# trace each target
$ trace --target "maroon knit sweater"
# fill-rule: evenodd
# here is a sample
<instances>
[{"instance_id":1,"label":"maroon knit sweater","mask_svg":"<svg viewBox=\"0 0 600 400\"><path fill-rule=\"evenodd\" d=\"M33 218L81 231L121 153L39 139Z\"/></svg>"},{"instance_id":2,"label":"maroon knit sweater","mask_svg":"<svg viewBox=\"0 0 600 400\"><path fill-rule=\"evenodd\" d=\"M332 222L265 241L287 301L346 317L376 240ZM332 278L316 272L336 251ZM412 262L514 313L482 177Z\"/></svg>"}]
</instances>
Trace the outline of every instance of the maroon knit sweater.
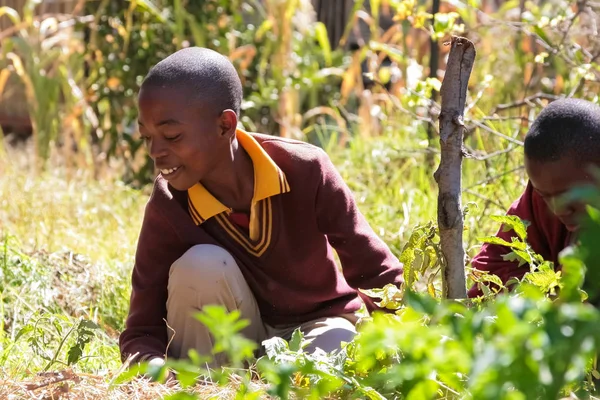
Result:
<instances>
[{"instance_id":1,"label":"maroon knit sweater","mask_svg":"<svg viewBox=\"0 0 600 400\"><path fill-rule=\"evenodd\" d=\"M188 193L175 190L160 176L156 179L153 192L146 209L137 249L133 273L130 309L124 332L120 335L120 348L123 359L138 352L137 360L164 357L167 343L167 330L165 325L168 276L171 265L191 247L198 244L213 244L223 247L232 254L255 296L264 322L273 326L297 324L314 319L354 312L360 308L361 300L357 289L379 288L389 283L400 285L402 281L402 265L380 238L374 232L358 209L351 193L324 151L309 144L264 135L252 134L254 138L283 172L291 191L270 198L271 234L268 247L258 255L249 252L223 228L218 215L197 226L188 210ZM333 247L341 260L343 272L335 265ZM376 308L371 300L365 299L370 310Z\"/></svg>"}]
</instances>

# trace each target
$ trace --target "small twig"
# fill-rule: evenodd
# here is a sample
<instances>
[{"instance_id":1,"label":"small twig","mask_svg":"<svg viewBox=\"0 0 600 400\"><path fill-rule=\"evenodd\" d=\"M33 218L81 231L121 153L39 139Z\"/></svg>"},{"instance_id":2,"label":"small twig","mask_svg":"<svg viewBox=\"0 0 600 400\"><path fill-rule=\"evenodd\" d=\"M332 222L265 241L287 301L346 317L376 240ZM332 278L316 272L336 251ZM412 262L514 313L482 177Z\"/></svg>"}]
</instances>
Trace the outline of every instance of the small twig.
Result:
<instances>
[{"instance_id":1,"label":"small twig","mask_svg":"<svg viewBox=\"0 0 600 400\"><path fill-rule=\"evenodd\" d=\"M420 93L408 88L404 89L412 95L414 95L418 97L424 101L428 103L427 106L430 107L436 111L436 113L439 113L441 109L441 105L437 102L425 96L421 93Z\"/></svg>"},{"instance_id":2,"label":"small twig","mask_svg":"<svg viewBox=\"0 0 600 400\"><path fill-rule=\"evenodd\" d=\"M71 380L75 382L79 382L81 381L80 377L76 374L69 370L65 370L57 374L55 373L51 374L52 378L49 381L37 384L32 383L24 385L26 389L32 391L45 387L58 383L66 381ZM39 375L44 376L44 373ZM45 375L49 374L47 373Z\"/></svg>"},{"instance_id":3,"label":"small twig","mask_svg":"<svg viewBox=\"0 0 600 400\"><path fill-rule=\"evenodd\" d=\"M464 191L466 191L485 184L492 182L497 179L501 178L514 172L524 169L524 166L520 166L509 170L504 172L504 173L496 175L490 177L480 181L464 189Z\"/></svg>"},{"instance_id":4,"label":"small twig","mask_svg":"<svg viewBox=\"0 0 600 400\"><path fill-rule=\"evenodd\" d=\"M523 142L501 133L476 120L469 121L473 124L490 133L500 137L514 144L521 146L525 145L524 144Z\"/></svg>"},{"instance_id":5,"label":"small twig","mask_svg":"<svg viewBox=\"0 0 600 400\"><path fill-rule=\"evenodd\" d=\"M73 325L66 334L62 338L57 349L54 354L52 358L46 366L44 367L44 371L46 371L55 363L60 362L58 359L60 352L66 341L72 333L75 330L79 327L79 323L74 325Z\"/></svg>"},{"instance_id":6,"label":"small twig","mask_svg":"<svg viewBox=\"0 0 600 400\"><path fill-rule=\"evenodd\" d=\"M465 189L463 192L478 198L486 202L493 204L499 208L503 210L507 209L504 205L492 199L486 197L478 193L468 189Z\"/></svg>"},{"instance_id":7,"label":"small twig","mask_svg":"<svg viewBox=\"0 0 600 400\"><path fill-rule=\"evenodd\" d=\"M481 119L484 121L499 121L518 120L531 122L528 117L520 116L486 116Z\"/></svg>"},{"instance_id":8,"label":"small twig","mask_svg":"<svg viewBox=\"0 0 600 400\"><path fill-rule=\"evenodd\" d=\"M381 87L387 96L391 101L394 107L401 111L410 115L416 119L429 124L434 124L434 121L430 118L421 116L409 110L404 108L397 98L397 97L391 94L383 84L376 79L372 78L374 83Z\"/></svg>"},{"instance_id":9,"label":"small twig","mask_svg":"<svg viewBox=\"0 0 600 400\"><path fill-rule=\"evenodd\" d=\"M499 150L482 156L477 155L475 151L473 151L465 146L465 147L468 152L469 153L465 155L465 157L470 158L481 161L487 160L500 155L508 153L515 149L514 148L514 147L511 143L507 148L503 150Z\"/></svg>"},{"instance_id":10,"label":"small twig","mask_svg":"<svg viewBox=\"0 0 600 400\"><path fill-rule=\"evenodd\" d=\"M559 48L562 48L567 38L568 34L573 26L576 20L581 14L585 8L586 6L586 1L588 0L577 1L577 10L575 14L570 18L569 24L563 33L562 39L561 40L559 44Z\"/></svg>"},{"instance_id":11,"label":"small twig","mask_svg":"<svg viewBox=\"0 0 600 400\"><path fill-rule=\"evenodd\" d=\"M166 319L163 319L165 323L167 328L171 330L173 333L173 334L170 338L167 344L165 352L165 361L166 361L168 350L169 349L172 342L173 341L176 334L176 333L175 329L171 327L168 323Z\"/></svg>"},{"instance_id":12,"label":"small twig","mask_svg":"<svg viewBox=\"0 0 600 400\"><path fill-rule=\"evenodd\" d=\"M483 96L484 92L489 86L490 85L483 85L482 87L477 93L475 97L471 103L467 105L466 109L465 110L465 114L468 114L479 101Z\"/></svg>"},{"instance_id":13,"label":"small twig","mask_svg":"<svg viewBox=\"0 0 600 400\"><path fill-rule=\"evenodd\" d=\"M575 96L578 91L583 87L586 81L586 80L585 76L584 76L580 78L578 84L574 86L572 90L570 92L567 97L571 98Z\"/></svg>"},{"instance_id":14,"label":"small twig","mask_svg":"<svg viewBox=\"0 0 600 400\"><path fill-rule=\"evenodd\" d=\"M93 22L94 20L93 16L74 16L67 14L45 14L34 17L34 21L38 22L51 17L55 18L62 23L68 21L83 23L85 24ZM11 37L19 31L26 28L31 25L27 22L23 22L12 26L1 31L0 32L0 42L6 38ZM72 26L73 25L61 25L57 30Z\"/></svg>"},{"instance_id":15,"label":"small twig","mask_svg":"<svg viewBox=\"0 0 600 400\"><path fill-rule=\"evenodd\" d=\"M460 393L457 392L451 388L446 385L442 382L438 380L436 380L436 383L449 392L457 396L460 396Z\"/></svg>"},{"instance_id":16,"label":"small twig","mask_svg":"<svg viewBox=\"0 0 600 400\"><path fill-rule=\"evenodd\" d=\"M547 42L535 33L527 29L530 25L529 23L521 22L507 22L490 16L480 10L476 10L478 16L481 20L482 25L492 25L497 26L499 25L506 26L516 31L521 32L530 37L535 39L536 43L543 47L549 54L557 55L565 61L570 67L577 67L580 65L569 57L565 52ZM585 55L585 49L581 49Z\"/></svg>"},{"instance_id":17,"label":"small twig","mask_svg":"<svg viewBox=\"0 0 600 400\"><path fill-rule=\"evenodd\" d=\"M69 380L71 378L66 377L62 377L62 378L51 380L53 381L37 384L29 384L25 385L25 389L32 391L58 383Z\"/></svg>"},{"instance_id":18,"label":"small twig","mask_svg":"<svg viewBox=\"0 0 600 400\"><path fill-rule=\"evenodd\" d=\"M501 104L495 107L491 113L492 114L496 114L497 112L504 111L514 108L518 108L526 105L532 107L534 106L533 101L541 99L553 101L562 98L559 96L543 93L538 93L533 95L528 96L523 99L522 100L507 104Z\"/></svg>"}]
</instances>

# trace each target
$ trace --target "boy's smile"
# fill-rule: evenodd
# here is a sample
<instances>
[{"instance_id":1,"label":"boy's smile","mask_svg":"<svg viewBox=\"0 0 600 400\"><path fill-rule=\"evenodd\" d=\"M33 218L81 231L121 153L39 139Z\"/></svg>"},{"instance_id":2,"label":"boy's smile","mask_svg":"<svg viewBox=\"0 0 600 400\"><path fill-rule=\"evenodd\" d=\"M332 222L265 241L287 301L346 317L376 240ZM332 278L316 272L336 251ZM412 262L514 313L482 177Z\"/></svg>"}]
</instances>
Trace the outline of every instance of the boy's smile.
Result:
<instances>
[{"instance_id":1,"label":"boy's smile","mask_svg":"<svg viewBox=\"0 0 600 400\"><path fill-rule=\"evenodd\" d=\"M187 190L202 179L206 179L218 171L219 163L230 154L231 137L223 134L223 118L208 104L202 100L193 100L194 94L182 87L171 88L143 86L139 95L139 127L141 135L146 143L149 155L164 178L177 190Z\"/></svg>"}]
</instances>

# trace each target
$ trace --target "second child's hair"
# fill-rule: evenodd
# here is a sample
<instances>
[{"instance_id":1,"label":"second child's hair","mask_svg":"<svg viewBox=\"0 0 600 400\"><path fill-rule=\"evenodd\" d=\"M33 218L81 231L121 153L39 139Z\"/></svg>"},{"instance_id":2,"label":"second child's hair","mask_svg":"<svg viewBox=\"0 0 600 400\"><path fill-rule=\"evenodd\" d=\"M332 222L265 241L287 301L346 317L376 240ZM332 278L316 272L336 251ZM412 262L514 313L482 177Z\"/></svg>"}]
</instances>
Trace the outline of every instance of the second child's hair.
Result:
<instances>
[{"instance_id":1,"label":"second child's hair","mask_svg":"<svg viewBox=\"0 0 600 400\"><path fill-rule=\"evenodd\" d=\"M583 162L600 163L600 106L585 100L577 99L560 99L549 104L536 118L525 138L524 145L525 156L530 160L541 162L555 162L565 156L572 156Z\"/></svg>"}]
</instances>

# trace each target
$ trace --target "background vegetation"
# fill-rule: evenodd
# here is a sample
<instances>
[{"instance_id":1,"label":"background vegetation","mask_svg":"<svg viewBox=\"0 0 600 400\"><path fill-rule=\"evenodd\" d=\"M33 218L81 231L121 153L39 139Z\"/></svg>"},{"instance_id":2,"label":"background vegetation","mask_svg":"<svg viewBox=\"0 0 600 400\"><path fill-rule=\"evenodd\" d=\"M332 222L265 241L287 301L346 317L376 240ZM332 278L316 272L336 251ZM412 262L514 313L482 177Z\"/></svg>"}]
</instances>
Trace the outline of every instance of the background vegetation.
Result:
<instances>
[{"instance_id":1,"label":"background vegetation","mask_svg":"<svg viewBox=\"0 0 600 400\"><path fill-rule=\"evenodd\" d=\"M228 55L239 70L246 90L242 122L245 129L309 141L325 148L353 190L361 208L376 231L406 262L414 252L414 289L439 297L435 231L436 187L432 177L437 161L437 95L447 49L441 43L455 33L473 39L478 50L465 117L468 129L465 145L471 157L465 160L463 203L468 204L465 239L469 256L476 254L480 237L494 234L499 225L489 217L503 213L524 188L521 142L532 120L546 102L560 96L575 96L597 102L600 46L597 28L600 4L590 1L442 1L434 17L432 1L378 0L354 3L341 43L330 43L326 25L317 22L311 3L305 0L189 0L73 1L69 13L40 12L41 0L1 6L0 107L4 117L22 113L31 121L31 132L6 122L0 153L0 396L60 396L78 398L150 398L175 392L179 389L122 377L116 341L128 308L130 272L143 209L154 172L137 135L135 100L138 87L149 67L178 48L195 45L209 47ZM263 381L248 379L246 371L230 370L222 378L226 386L208 385L195 389L203 396L253 398L268 393L286 398L292 392L301 397L434 398L438 397L515 398L589 396L593 375L592 355L597 348L598 314L571 295L553 304L537 293L555 290L552 284L537 284L535 290L524 290L518 299L502 299L481 310L457 304L433 303L425 297L386 292L401 310L398 319L365 326L364 334L348 349L349 356L313 358L297 353L299 344L275 344L271 356L260 365ZM359 46L348 45L356 36L351 27L362 20L369 34ZM573 274L597 258L574 255ZM432 48L440 50L439 66L431 68ZM385 31L377 21L387 15L393 21ZM573 278L570 293L576 293L581 280ZM216 326L227 318L215 315Z\"/></svg>"}]
</instances>

